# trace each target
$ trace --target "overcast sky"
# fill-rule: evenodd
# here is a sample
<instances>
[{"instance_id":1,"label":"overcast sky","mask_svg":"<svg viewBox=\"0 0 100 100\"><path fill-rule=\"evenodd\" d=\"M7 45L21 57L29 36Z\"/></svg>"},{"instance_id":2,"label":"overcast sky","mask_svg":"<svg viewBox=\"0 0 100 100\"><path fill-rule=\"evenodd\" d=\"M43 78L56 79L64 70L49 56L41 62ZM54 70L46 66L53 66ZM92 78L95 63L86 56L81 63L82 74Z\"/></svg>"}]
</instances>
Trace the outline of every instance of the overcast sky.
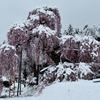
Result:
<instances>
[{"instance_id":1,"label":"overcast sky","mask_svg":"<svg viewBox=\"0 0 100 100\"><path fill-rule=\"evenodd\" d=\"M84 25L88 24L90 26L96 24L100 24L100 0L0 0L0 45L4 39L5 40L6 40L6 36L7 32L11 26L14 22L26 20L26 19L28 15L29 11L31 11L37 7L45 4L52 5L56 5L58 7L61 17L62 28L62 32L66 29L67 29L69 24L72 24L72 26L78 28L82 29L84 26Z\"/></svg>"}]
</instances>

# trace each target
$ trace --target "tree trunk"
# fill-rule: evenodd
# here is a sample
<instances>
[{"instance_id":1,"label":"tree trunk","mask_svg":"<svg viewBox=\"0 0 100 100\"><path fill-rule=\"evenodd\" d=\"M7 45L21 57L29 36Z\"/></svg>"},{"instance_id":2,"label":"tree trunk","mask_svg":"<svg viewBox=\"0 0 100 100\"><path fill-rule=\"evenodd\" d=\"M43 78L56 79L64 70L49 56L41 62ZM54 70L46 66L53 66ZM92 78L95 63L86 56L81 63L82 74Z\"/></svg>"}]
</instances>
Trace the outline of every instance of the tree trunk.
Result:
<instances>
[{"instance_id":1,"label":"tree trunk","mask_svg":"<svg viewBox=\"0 0 100 100\"><path fill-rule=\"evenodd\" d=\"M34 72L34 77L36 77L37 76L36 65L37 64L33 64Z\"/></svg>"},{"instance_id":2,"label":"tree trunk","mask_svg":"<svg viewBox=\"0 0 100 100\"><path fill-rule=\"evenodd\" d=\"M21 94L21 72L22 60L22 47L21 49L20 55L20 59L19 72L19 78L18 85L17 94L18 97L19 93L18 95L19 92L19 87L20 89L20 96Z\"/></svg>"},{"instance_id":3,"label":"tree trunk","mask_svg":"<svg viewBox=\"0 0 100 100\"><path fill-rule=\"evenodd\" d=\"M21 47L21 51L20 60L20 96L21 94L21 75L22 63L22 49Z\"/></svg>"},{"instance_id":4,"label":"tree trunk","mask_svg":"<svg viewBox=\"0 0 100 100\"><path fill-rule=\"evenodd\" d=\"M15 95L15 72L14 75L14 84L13 95Z\"/></svg>"},{"instance_id":5,"label":"tree trunk","mask_svg":"<svg viewBox=\"0 0 100 100\"><path fill-rule=\"evenodd\" d=\"M19 83L20 79L20 66L19 69L19 73L18 84L17 93L17 97L19 94L19 87L20 81Z\"/></svg>"},{"instance_id":6,"label":"tree trunk","mask_svg":"<svg viewBox=\"0 0 100 100\"><path fill-rule=\"evenodd\" d=\"M36 85L38 85L39 75L39 65L37 65L37 76Z\"/></svg>"}]
</instances>

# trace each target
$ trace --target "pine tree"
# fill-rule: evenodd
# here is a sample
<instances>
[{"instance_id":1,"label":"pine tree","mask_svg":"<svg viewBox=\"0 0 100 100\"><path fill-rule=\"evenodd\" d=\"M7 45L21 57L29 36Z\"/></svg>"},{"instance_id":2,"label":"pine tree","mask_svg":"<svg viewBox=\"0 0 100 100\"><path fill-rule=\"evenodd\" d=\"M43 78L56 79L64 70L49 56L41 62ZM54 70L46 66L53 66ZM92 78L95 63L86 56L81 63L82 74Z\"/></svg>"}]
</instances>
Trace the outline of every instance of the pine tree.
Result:
<instances>
[{"instance_id":1,"label":"pine tree","mask_svg":"<svg viewBox=\"0 0 100 100\"><path fill-rule=\"evenodd\" d=\"M68 35L68 34L66 30L65 29L63 35Z\"/></svg>"},{"instance_id":2,"label":"pine tree","mask_svg":"<svg viewBox=\"0 0 100 100\"><path fill-rule=\"evenodd\" d=\"M79 29L77 28L75 28L75 33L73 34L79 34Z\"/></svg>"},{"instance_id":3,"label":"pine tree","mask_svg":"<svg viewBox=\"0 0 100 100\"><path fill-rule=\"evenodd\" d=\"M70 24L68 28L68 35L74 35L74 31L72 25Z\"/></svg>"}]
</instances>

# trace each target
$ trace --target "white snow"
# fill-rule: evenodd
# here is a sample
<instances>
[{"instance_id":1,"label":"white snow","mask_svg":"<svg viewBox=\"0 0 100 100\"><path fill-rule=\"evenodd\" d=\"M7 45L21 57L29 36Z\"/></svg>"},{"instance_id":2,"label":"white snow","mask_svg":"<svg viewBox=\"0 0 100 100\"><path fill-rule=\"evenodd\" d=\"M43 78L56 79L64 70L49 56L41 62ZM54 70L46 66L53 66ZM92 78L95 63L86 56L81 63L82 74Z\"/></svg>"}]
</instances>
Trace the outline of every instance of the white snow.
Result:
<instances>
[{"instance_id":1,"label":"white snow","mask_svg":"<svg viewBox=\"0 0 100 100\"><path fill-rule=\"evenodd\" d=\"M87 75L87 73L94 73L90 70L91 66L85 63L80 62L78 68L77 66L77 71L80 71L81 73L81 78L82 76L83 75Z\"/></svg>"},{"instance_id":2,"label":"white snow","mask_svg":"<svg viewBox=\"0 0 100 100\"><path fill-rule=\"evenodd\" d=\"M6 42L0 45L0 53L2 49L5 48L4 51L11 49L9 48L15 49L15 47L11 45L10 45Z\"/></svg>"},{"instance_id":3,"label":"white snow","mask_svg":"<svg viewBox=\"0 0 100 100\"><path fill-rule=\"evenodd\" d=\"M25 27L24 22L20 21L17 22L13 23L11 26L12 29L13 27L16 31L18 29L23 30L24 25Z\"/></svg>"},{"instance_id":4,"label":"white snow","mask_svg":"<svg viewBox=\"0 0 100 100\"><path fill-rule=\"evenodd\" d=\"M54 9L57 9L57 7L53 5L42 5L44 6L40 6L36 7L37 11L40 12L50 15L52 15L54 14L50 11L45 10L50 8Z\"/></svg>"},{"instance_id":5,"label":"white snow","mask_svg":"<svg viewBox=\"0 0 100 100\"><path fill-rule=\"evenodd\" d=\"M25 22L24 20L25 26L29 27L29 25L33 25L31 21L29 20L25 20Z\"/></svg>"},{"instance_id":6,"label":"white snow","mask_svg":"<svg viewBox=\"0 0 100 100\"><path fill-rule=\"evenodd\" d=\"M48 66L48 67L42 69L40 72L42 72L46 70L52 66Z\"/></svg>"},{"instance_id":7,"label":"white snow","mask_svg":"<svg viewBox=\"0 0 100 100\"><path fill-rule=\"evenodd\" d=\"M39 15L37 15L41 13L47 14L45 15L50 15L52 19L53 17L54 19L55 15L52 11L46 10L50 8L55 9L56 8L57 10L56 6L50 5L51 6L45 5L43 6L36 7L36 9L38 14L35 14L36 15L32 14L34 15L30 15L31 20L36 20L34 19L39 20Z\"/></svg>"},{"instance_id":8,"label":"white snow","mask_svg":"<svg viewBox=\"0 0 100 100\"><path fill-rule=\"evenodd\" d=\"M3 87L3 93L2 91L1 96L5 96L3 95L9 96L9 87ZM11 90L10 95L14 95L13 94L14 83L12 86L11 84L11 88L12 92ZM17 94L17 91L18 83L15 83L15 90L15 94ZM21 89L23 90L20 90L24 92L25 91L24 87L25 86L21 84ZM7 81L6 79L5 81ZM3 81L4 81L4 80L3 79Z\"/></svg>"},{"instance_id":9,"label":"white snow","mask_svg":"<svg viewBox=\"0 0 100 100\"><path fill-rule=\"evenodd\" d=\"M57 6L55 5L48 5L44 4L43 6L37 6L36 9L41 8L47 8L45 7L55 9L56 8L57 10Z\"/></svg>"},{"instance_id":10,"label":"white snow","mask_svg":"<svg viewBox=\"0 0 100 100\"><path fill-rule=\"evenodd\" d=\"M85 33L86 30L89 36L93 36L94 38L99 37L100 37L100 24L96 24L98 25L93 25L89 27L83 31Z\"/></svg>"},{"instance_id":11,"label":"white snow","mask_svg":"<svg viewBox=\"0 0 100 100\"><path fill-rule=\"evenodd\" d=\"M8 79L7 78L3 76L3 78L2 76L3 81L8 81Z\"/></svg>"},{"instance_id":12,"label":"white snow","mask_svg":"<svg viewBox=\"0 0 100 100\"><path fill-rule=\"evenodd\" d=\"M84 47L85 45L89 47L90 49L92 45L93 49L91 55L93 55L93 57L97 57L98 56L97 52L94 51L98 51L97 50L100 45L99 41L96 40L91 36L79 35L75 34L74 36L70 35L62 35L61 39L60 37L61 42L59 43L63 44L69 39L74 40L77 44L77 42L81 42L80 49L80 51L81 49L83 53L85 49Z\"/></svg>"},{"instance_id":13,"label":"white snow","mask_svg":"<svg viewBox=\"0 0 100 100\"><path fill-rule=\"evenodd\" d=\"M67 63L67 62L65 62L66 63L60 64L57 66L57 68L60 68L58 69L57 74L59 77L61 74L63 74L64 71L66 70L66 73L67 75L70 75L72 71L73 73L77 73L78 74L79 70L81 72L81 76L83 75L87 75L88 73L92 73L93 74L93 72L91 71L91 69L90 70L91 66L88 64L80 62L80 63L77 63L77 65L75 69L73 69L74 68L74 64L73 63ZM64 66L68 66L68 68L64 68ZM70 66L72 67L70 68ZM71 69L71 68L73 68ZM73 69L73 70L72 69ZM81 77L82 78L82 77Z\"/></svg>"},{"instance_id":14,"label":"white snow","mask_svg":"<svg viewBox=\"0 0 100 100\"><path fill-rule=\"evenodd\" d=\"M98 83L93 83L93 81L80 80L76 82L68 82L56 83L52 85L45 88L39 96L26 97L22 97L8 98L6 100L100 100L100 95L99 97L100 89L100 85L99 81ZM5 99L0 98L0 100L5 100Z\"/></svg>"},{"instance_id":15,"label":"white snow","mask_svg":"<svg viewBox=\"0 0 100 100\"><path fill-rule=\"evenodd\" d=\"M66 72L69 76L72 72L75 73L75 71L71 70L73 69L67 68Z\"/></svg>"},{"instance_id":16,"label":"white snow","mask_svg":"<svg viewBox=\"0 0 100 100\"><path fill-rule=\"evenodd\" d=\"M59 39L61 39L61 43L64 44L66 40L67 40L73 37L72 35L61 35L63 36Z\"/></svg>"},{"instance_id":17,"label":"white snow","mask_svg":"<svg viewBox=\"0 0 100 100\"><path fill-rule=\"evenodd\" d=\"M64 64L60 64L56 67L59 68L57 72L57 77L58 77L62 74L63 74L64 71L66 71L65 76L68 75L69 75L73 72L74 73L76 72L74 71L70 68L64 68L64 65L68 66L68 67L72 66L73 68L74 64L70 63L64 63Z\"/></svg>"},{"instance_id":18,"label":"white snow","mask_svg":"<svg viewBox=\"0 0 100 100\"><path fill-rule=\"evenodd\" d=\"M32 15L30 16L31 20L34 19L35 20L39 20L39 16L37 15Z\"/></svg>"},{"instance_id":19,"label":"white snow","mask_svg":"<svg viewBox=\"0 0 100 100\"><path fill-rule=\"evenodd\" d=\"M81 79L85 77L89 74L95 75L94 74L91 70L91 66L89 64L83 63L82 62L74 64L72 63L66 63L68 62L65 63L61 64L63 63L58 63L60 64L55 67L55 66L48 67L48 70L45 72L48 73L50 74L50 72L52 76L52 73L55 73L56 77L57 76L55 80L59 82L60 81L62 81L58 78L64 77L62 79L63 83L65 80L66 82L68 78L70 82L71 80L72 82L72 78L68 76L72 75L70 74L74 74L74 76L75 76L77 80ZM42 75L45 77L43 78L47 78L49 77L45 75L47 74Z\"/></svg>"},{"instance_id":20,"label":"white snow","mask_svg":"<svg viewBox=\"0 0 100 100\"><path fill-rule=\"evenodd\" d=\"M39 25L39 26L33 29L32 33L34 34L38 32L40 33L38 34L42 34L43 32L46 33L47 37L48 37L55 34L56 32L52 30L48 27L41 25Z\"/></svg>"},{"instance_id":21,"label":"white snow","mask_svg":"<svg viewBox=\"0 0 100 100\"><path fill-rule=\"evenodd\" d=\"M70 39L71 37L72 39L73 40L77 42L80 42L78 41L82 42L86 40L89 40L89 44L91 44L93 41L93 44L98 44L96 45L100 44L98 41L97 41L91 36L79 35L75 34L74 36L70 35L62 35L61 39L61 43L64 44L66 40Z\"/></svg>"}]
</instances>

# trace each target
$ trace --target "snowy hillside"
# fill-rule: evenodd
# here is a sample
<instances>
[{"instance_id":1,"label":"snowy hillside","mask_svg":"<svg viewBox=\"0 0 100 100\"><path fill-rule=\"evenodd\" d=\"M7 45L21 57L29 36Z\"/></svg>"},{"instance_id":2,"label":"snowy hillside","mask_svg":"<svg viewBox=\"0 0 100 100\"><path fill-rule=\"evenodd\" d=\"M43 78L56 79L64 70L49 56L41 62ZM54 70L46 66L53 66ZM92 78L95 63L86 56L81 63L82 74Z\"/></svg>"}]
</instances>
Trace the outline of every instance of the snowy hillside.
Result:
<instances>
[{"instance_id":1,"label":"snowy hillside","mask_svg":"<svg viewBox=\"0 0 100 100\"><path fill-rule=\"evenodd\" d=\"M72 82L66 82L56 83L50 86L46 87L43 91L39 96L25 97L8 98L6 99L8 100L28 100L26 99L33 100L57 100L55 99L60 100L100 100L100 95L99 97L100 89L100 85L99 81L98 83L93 83L93 81L79 80L80 81ZM4 99L0 99L1 100L6 100Z\"/></svg>"}]
</instances>

